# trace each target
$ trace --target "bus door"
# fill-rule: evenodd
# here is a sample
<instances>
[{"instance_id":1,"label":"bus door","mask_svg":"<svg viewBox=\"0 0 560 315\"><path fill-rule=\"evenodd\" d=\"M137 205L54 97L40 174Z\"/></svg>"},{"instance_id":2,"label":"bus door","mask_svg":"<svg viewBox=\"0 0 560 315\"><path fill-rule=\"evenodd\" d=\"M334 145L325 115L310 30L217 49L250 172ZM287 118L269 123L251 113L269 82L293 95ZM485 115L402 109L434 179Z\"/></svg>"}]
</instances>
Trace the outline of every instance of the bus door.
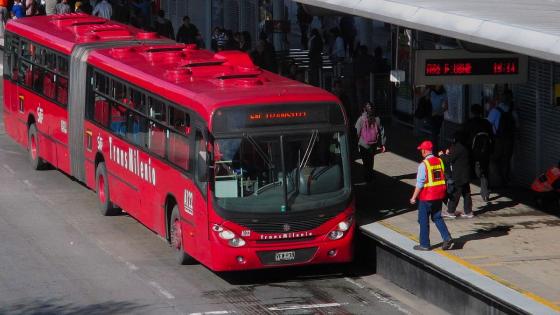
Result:
<instances>
[{"instance_id":1,"label":"bus door","mask_svg":"<svg viewBox=\"0 0 560 315\"><path fill-rule=\"evenodd\" d=\"M55 73L45 72L44 79L45 83L52 79L51 85L50 91L52 96L58 106L53 107L51 123L50 129L51 135L56 143L56 152L57 168L70 175L70 159L68 131L68 112L69 108L68 99L68 59L59 55L53 54L52 58L52 63L56 63L56 68L59 73Z\"/></svg>"},{"instance_id":2,"label":"bus door","mask_svg":"<svg viewBox=\"0 0 560 315\"><path fill-rule=\"evenodd\" d=\"M5 37L5 44L3 68L3 72L4 84L3 88L4 104L4 109L10 116L10 118L4 116L5 128L7 133L15 139L19 138L16 131L18 127L14 117L12 117L18 110L18 101L16 84L17 80L17 57L19 49L19 38L11 33L6 32Z\"/></svg>"},{"instance_id":3,"label":"bus door","mask_svg":"<svg viewBox=\"0 0 560 315\"><path fill-rule=\"evenodd\" d=\"M183 225L189 236L191 231L195 237L188 239L184 239L185 249L192 254L194 249L198 249L197 258L201 260L206 259L202 256L211 254L206 249L204 242L208 242L208 205L207 198L208 176L209 156L207 148L207 134L202 124L195 124L194 137L194 149L191 155L193 163L193 181L186 188L183 198L185 211L183 215L187 224Z\"/></svg>"}]
</instances>

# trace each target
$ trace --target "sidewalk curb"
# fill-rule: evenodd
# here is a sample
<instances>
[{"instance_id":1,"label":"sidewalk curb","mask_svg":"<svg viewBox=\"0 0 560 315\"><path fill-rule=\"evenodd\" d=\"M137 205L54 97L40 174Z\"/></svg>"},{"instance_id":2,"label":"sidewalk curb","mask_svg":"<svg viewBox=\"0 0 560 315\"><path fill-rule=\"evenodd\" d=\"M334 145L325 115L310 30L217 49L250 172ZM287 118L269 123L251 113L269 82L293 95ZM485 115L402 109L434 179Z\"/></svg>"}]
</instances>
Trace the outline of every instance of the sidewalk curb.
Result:
<instances>
[{"instance_id":1,"label":"sidewalk curb","mask_svg":"<svg viewBox=\"0 0 560 315\"><path fill-rule=\"evenodd\" d=\"M379 223L373 223L360 227L361 232L375 241L376 248L376 260L377 272L382 276L437 305L453 313L462 313L460 308L464 307L466 313L475 306L482 313L552 314L557 314L558 312L541 303L537 302L538 297L530 297L507 286L502 283L464 265L440 250L425 252L414 251L412 248L416 243L406 236ZM449 297L464 296L459 299L454 298L442 299L442 295L434 293L439 290L445 296L446 292L454 291ZM465 304L461 307L461 301ZM424 292L432 290L435 292Z\"/></svg>"}]
</instances>

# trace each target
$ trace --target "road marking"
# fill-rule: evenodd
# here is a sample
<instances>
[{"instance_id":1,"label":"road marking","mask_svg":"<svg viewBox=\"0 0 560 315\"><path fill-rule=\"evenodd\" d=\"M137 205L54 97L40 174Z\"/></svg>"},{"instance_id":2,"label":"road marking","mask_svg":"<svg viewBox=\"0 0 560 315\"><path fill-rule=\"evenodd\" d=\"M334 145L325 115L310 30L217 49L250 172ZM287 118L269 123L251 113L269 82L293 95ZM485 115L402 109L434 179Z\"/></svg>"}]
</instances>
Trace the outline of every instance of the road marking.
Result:
<instances>
[{"instance_id":1,"label":"road marking","mask_svg":"<svg viewBox=\"0 0 560 315\"><path fill-rule=\"evenodd\" d=\"M361 289L363 289L366 287L363 285L358 283L352 279L347 277L345 277L344 280L352 284Z\"/></svg>"},{"instance_id":2,"label":"road marking","mask_svg":"<svg viewBox=\"0 0 560 315\"><path fill-rule=\"evenodd\" d=\"M127 261L125 261L126 266L127 265L129 269L133 271L137 271L139 268L135 265Z\"/></svg>"},{"instance_id":3,"label":"road marking","mask_svg":"<svg viewBox=\"0 0 560 315\"><path fill-rule=\"evenodd\" d=\"M162 287L157 283L158 282L153 281L148 282L148 283L159 291L159 293L168 299L174 299L175 297L170 293Z\"/></svg>"},{"instance_id":4,"label":"road marking","mask_svg":"<svg viewBox=\"0 0 560 315\"><path fill-rule=\"evenodd\" d=\"M17 151L13 151L4 149L0 149L0 151L6 153L16 155L22 155L22 153Z\"/></svg>"},{"instance_id":5,"label":"road marking","mask_svg":"<svg viewBox=\"0 0 560 315\"><path fill-rule=\"evenodd\" d=\"M267 308L268 310L273 311L284 311L291 310L308 309L323 308L338 307L349 304L347 303L326 303L324 304L317 304L301 305L297 305L282 307L271 307Z\"/></svg>"},{"instance_id":6,"label":"road marking","mask_svg":"<svg viewBox=\"0 0 560 315\"><path fill-rule=\"evenodd\" d=\"M14 174L15 174L15 171L10 167L6 164L3 165L3 166L9 173Z\"/></svg>"},{"instance_id":7,"label":"road marking","mask_svg":"<svg viewBox=\"0 0 560 315\"><path fill-rule=\"evenodd\" d=\"M232 314L233 312L222 310L224 311L217 311L201 312L189 313L189 315L211 315L228 314Z\"/></svg>"},{"instance_id":8,"label":"road marking","mask_svg":"<svg viewBox=\"0 0 560 315\"><path fill-rule=\"evenodd\" d=\"M407 314L411 315L411 313L407 310L403 308L392 300L370 289L368 291L381 302L389 305L392 306L401 312L405 314Z\"/></svg>"},{"instance_id":9,"label":"road marking","mask_svg":"<svg viewBox=\"0 0 560 315\"><path fill-rule=\"evenodd\" d=\"M28 188L32 189L33 187L34 189L34 185L28 180L23 180L23 183L28 186Z\"/></svg>"}]
</instances>

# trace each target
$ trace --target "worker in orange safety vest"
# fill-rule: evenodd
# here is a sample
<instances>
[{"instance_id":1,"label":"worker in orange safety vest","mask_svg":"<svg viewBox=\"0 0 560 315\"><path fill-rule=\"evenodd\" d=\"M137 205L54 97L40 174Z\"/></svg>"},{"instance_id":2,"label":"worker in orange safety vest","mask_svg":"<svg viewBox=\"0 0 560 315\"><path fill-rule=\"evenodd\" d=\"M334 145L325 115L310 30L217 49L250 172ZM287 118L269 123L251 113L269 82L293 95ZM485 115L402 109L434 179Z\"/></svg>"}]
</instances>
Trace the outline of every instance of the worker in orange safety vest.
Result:
<instances>
[{"instance_id":1,"label":"worker in orange safety vest","mask_svg":"<svg viewBox=\"0 0 560 315\"><path fill-rule=\"evenodd\" d=\"M416 204L418 198L418 220L420 227L420 244L413 247L413 249L425 251L430 250L429 227L429 218L430 216L440 233L443 240L442 249L446 250L450 248L452 243L452 238L442 217L441 214L443 200L445 199L447 190L444 172L444 165L441 159L432 154L433 146L432 141L424 141L417 148L421 153L423 159L418 168L416 186L410 201L412 205Z\"/></svg>"}]
</instances>

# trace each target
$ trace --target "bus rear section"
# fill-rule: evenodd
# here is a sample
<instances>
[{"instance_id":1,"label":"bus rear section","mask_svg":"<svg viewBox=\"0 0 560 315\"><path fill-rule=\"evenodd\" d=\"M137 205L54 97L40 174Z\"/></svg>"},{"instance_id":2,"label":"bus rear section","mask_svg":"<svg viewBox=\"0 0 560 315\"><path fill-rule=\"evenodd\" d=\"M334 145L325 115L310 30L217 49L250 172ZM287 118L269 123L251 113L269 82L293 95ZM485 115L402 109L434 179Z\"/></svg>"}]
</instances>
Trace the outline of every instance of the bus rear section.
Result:
<instances>
[{"instance_id":1,"label":"bus rear section","mask_svg":"<svg viewBox=\"0 0 560 315\"><path fill-rule=\"evenodd\" d=\"M349 262L352 258L352 243L355 224L351 189L348 138L341 107L334 103L301 103L223 108L215 111L212 123L213 143L211 157L211 173L208 197L211 210L209 214L211 268L218 271L262 268L308 264Z\"/></svg>"}]
</instances>

